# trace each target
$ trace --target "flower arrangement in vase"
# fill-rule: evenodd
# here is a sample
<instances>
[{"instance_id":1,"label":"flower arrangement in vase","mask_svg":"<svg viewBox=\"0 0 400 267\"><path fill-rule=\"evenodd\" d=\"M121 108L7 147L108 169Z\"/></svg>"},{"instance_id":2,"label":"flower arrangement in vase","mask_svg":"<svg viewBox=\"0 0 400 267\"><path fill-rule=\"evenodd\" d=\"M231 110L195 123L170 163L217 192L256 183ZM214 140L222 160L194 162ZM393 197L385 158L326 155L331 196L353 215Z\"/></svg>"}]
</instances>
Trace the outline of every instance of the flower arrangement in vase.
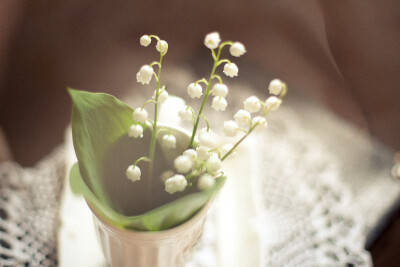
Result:
<instances>
[{"instance_id":1,"label":"flower arrangement in vase","mask_svg":"<svg viewBox=\"0 0 400 267\"><path fill-rule=\"evenodd\" d=\"M182 121L192 121L193 127L190 132L175 126L159 123L158 118L159 106L167 100L169 96L165 86L161 86L161 78L163 59L168 51L168 43L155 35L145 35L140 38L140 45L148 47L154 39L160 59L141 67L136 76L138 82L147 86L154 77L156 84L152 98L144 102L142 106L133 109L123 102L108 94L88 92L68 89L73 101L72 126L74 146L78 161L72 168L70 174L70 184L73 191L83 195L95 215L97 228L108 263L114 266L181 266L187 257L186 253L199 235L204 217L211 200L223 185L226 178L222 169L222 163L237 150L239 145L252 133L264 129L267 125L266 117L269 112L278 109L287 91L286 84L276 78L269 85L270 96L264 101L255 96L248 97L244 102L244 108L237 111L233 120L224 121L222 133L231 138L237 137L236 142L219 145L215 140L216 133L212 130L204 112L208 99L212 97L211 107L217 112L224 111L227 106L228 87L216 72L223 64L223 74L232 78L238 75L238 66L229 60L221 57L223 48L228 47L231 55L238 58L247 52L244 45L238 42L221 41L219 33L214 32L206 35L204 42L205 46L210 49L213 62L211 73L208 79L202 78L188 85L187 92L191 98L199 98L201 104L199 110L187 105L177 113ZM166 257L162 249L170 251L172 246L175 252ZM153 116L151 120L147 111L149 106L153 106ZM153 248L144 253L142 247ZM199 128L202 123L205 127Z\"/></svg>"}]
</instances>

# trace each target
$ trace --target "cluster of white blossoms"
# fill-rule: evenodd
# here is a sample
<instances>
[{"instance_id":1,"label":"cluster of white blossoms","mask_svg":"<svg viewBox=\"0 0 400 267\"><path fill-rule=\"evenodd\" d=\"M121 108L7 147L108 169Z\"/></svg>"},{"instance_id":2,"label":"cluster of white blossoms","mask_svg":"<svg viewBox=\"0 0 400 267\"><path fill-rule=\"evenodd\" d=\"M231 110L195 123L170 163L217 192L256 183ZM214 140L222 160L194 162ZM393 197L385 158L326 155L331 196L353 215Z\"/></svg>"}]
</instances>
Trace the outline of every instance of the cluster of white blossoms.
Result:
<instances>
[{"instance_id":1,"label":"cluster of white blossoms","mask_svg":"<svg viewBox=\"0 0 400 267\"><path fill-rule=\"evenodd\" d=\"M270 82L269 87L270 96L264 102L255 96L248 97L244 102L243 109L237 110L233 120L224 121L223 132L228 137L234 137L240 132L245 134L237 141L219 146L216 141L216 133L210 129L208 121L203 111L209 97L212 96L211 107L216 111L225 111L228 105L227 97L229 90L220 75L216 74L216 70L223 64L223 73L227 76L232 78L238 75L239 70L236 64L227 59L220 59L222 49L228 45L231 56L240 57L246 53L245 47L241 42L222 41L218 32L213 32L206 35L204 42L205 46L211 50L211 54L214 60L212 71L208 80L203 78L189 84L187 88L188 95L192 98L200 98L202 105L196 112L189 104L185 106L177 113L182 121L189 121L193 123L192 135L187 149L174 160L173 169L162 172L161 179L165 186L165 191L171 194L184 191L187 187L196 185L199 190L206 190L214 186L217 178L223 176L222 163L227 157L234 154L238 146L250 133L264 129L267 125L266 116L269 111L274 111L278 109L287 90L286 84L277 79ZM160 61L142 66L137 74L137 82L144 84L150 84L153 75L158 83L151 100L146 101L142 107L134 109L133 116L135 123L128 131L128 135L133 138L143 138L143 130L142 125L147 124L153 126L152 141L155 142L156 136L161 132L167 132L160 138L162 147L175 150L177 141L175 136L166 129L156 130L157 113L153 121L149 120L145 106L149 103L154 103L156 108L158 103L164 103L168 98L168 93L164 87L160 87L159 78L161 69L162 57L168 52L168 43L153 35L145 35L140 38L140 44L146 47L150 45L152 38L157 40L156 48L160 55ZM133 165L129 166L126 172L128 179L135 181L140 180L141 171L137 165L141 160L153 161L155 144L151 143L150 157L143 157L137 160ZM208 126L198 130L201 119ZM153 70L153 66L158 66L158 75Z\"/></svg>"}]
</instances>

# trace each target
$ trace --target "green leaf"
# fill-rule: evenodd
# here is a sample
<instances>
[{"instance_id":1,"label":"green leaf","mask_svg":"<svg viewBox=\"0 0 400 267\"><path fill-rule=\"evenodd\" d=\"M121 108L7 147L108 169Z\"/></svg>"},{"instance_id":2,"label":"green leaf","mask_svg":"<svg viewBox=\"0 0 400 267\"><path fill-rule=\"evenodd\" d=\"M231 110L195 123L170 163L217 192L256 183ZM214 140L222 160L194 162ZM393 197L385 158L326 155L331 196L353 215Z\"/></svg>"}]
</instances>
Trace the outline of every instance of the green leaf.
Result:
<instances>
[{"instance_id":1,"label":"green leaf","mask_svg":"<svg viewBox=\"0 0 400 267\"><path fill-rule=\"evenodd\" d=\"M145 200L146 188L149 179L146 179L146 168L142 168L142 181L133 183L126 178L125 173L126 168L140 156L145 156L148 151L149 139L151 135L151 129L143 125L145 138L139 139L128 138L127 133L130 126L135 123L132 118L133 109L109 94L87 92L68 89L74 103L72 115L72 127L74 146L78 161L71 169L70 176L70 185L74 193L82 194L94 212L105 220L118 227L149 231L165 230L180 224L189 219L209 201L224 184L225 178L219 178L213 188L200 192L193 189L178 194L170 195L164 191L163 185L159 180L153 183L151 194L153 202L146 206ZM188 139L178 138L177 151L167 152L158 147L154 164L155 168L155 177L159 177L162 171L172 163L174 158L181 153L187 147Z\"/></svg>"}]
</instances>

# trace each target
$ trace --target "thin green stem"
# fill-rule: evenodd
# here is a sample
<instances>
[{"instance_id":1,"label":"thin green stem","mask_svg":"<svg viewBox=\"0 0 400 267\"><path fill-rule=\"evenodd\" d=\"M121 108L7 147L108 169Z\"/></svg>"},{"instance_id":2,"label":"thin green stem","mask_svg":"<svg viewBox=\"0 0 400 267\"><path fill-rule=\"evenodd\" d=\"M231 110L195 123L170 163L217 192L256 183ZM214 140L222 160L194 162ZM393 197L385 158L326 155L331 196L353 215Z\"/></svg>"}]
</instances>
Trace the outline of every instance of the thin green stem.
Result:
<instances>
[{"instance_id":1,"label":"thin green stem","mask_svg":"<svg viewBox=\"0 0 400 267\"><path fill-rule=\"evenodd\" d=\"M141 161L150 161L150 158L145 156L143 157L142 157L136 160L134 164L132 165L135 166Z\"/></svg>"},{"instance_id":2,"label":"thin green stem","mask_svg":"<svg viewBox=\"0 0 400 267\"><path fill-rule=\"evenodd\" d=\"M206 89L201 106L197 116L196 121L194 125L191 138L189 143L188 148L192 148L193 146L194 139L196 134L200 119L202 113L207 99L209 95L210 87L215 71L218 65L218 61L221 53L222 45L220 45L217 56L215 56L213 67L211 72L209 80L207 84ZM212 52L214 56L215 54L214 50L213 49Z\"/></svg>"},{"instance_id":3,"label":"thin green stem","mask_svg":"<svg viewBox=\"0 0 400 267\"><path fill-rule=\"evenodd\" d=\"M151 103L155 103L157 102L153 99L151 99L147 100L142 106L141 109L143 110L147 104Z\"/></svg>"},{"instance_id":4,"label":"thin green stem","mask_svg":"<svg viewBox=\"0 0 400 267\"><path fill-rule=\"evenodd\" d=\"M150 160L149 169L149 178L147 190L148 202L151 206L151 194L153 179L153 171L155 156L156 141L157 133L157 129L158 107L158 99L160 92L160 78L162 66L163 53L160 52L160 57L158 73L156 81L157 81L156 86L156 90L154 108L154 115L152 135L151 139L149 155ZM158 36L156 39L159 40Z\"/></svg>"},{"instance_id":5,"label":"thin green stem","mask_svg":"<svg viewBox=\"0 0 400 267\"><path fill-rule=\"evenodd\" d=\"M224 161L228 156L234 152L241 142L243 142L251 133L257 126L260 123L256 122L242 138L234 144L234 145L221 159L221 161Z\"/></svg>"}]
</instances>

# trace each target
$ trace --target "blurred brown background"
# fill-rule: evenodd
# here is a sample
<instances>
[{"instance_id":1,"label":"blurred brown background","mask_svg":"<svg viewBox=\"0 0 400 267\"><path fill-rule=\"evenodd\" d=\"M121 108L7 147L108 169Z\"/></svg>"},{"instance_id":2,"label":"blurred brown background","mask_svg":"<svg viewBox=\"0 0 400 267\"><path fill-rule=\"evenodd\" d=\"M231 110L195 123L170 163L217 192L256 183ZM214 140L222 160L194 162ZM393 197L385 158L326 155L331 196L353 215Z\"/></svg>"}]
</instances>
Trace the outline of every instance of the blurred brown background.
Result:
<instances>
[{"instance_id":1,"label":"blurred brown background","mask_svg":"<svg viewBox=\"0 0 400 267\"><path fill-rule=\"evenodd\" d=\"M140 47L138 40L142 34L155 33L168 41L169 49L166 65L184 64L205 51L202 45L204 34L218 30L224 39L239 40L246 45L248 53L237 61L258 66L258 70L287 81L291 89L296 90L318 99L339 114L365 129L388 146L398 150L400 144L400 0L375 1L371 0L294 0L242 1L234 0L210 1L161 1L127 0L105 1L100 0L40 1L2 0L0 4L0 128L0 160L10 156L24 166L31 166L63 141L63 134L70 117L71 104L65 88L69 86L80 89L110 92L119 96L134 85L137 70L154 52ZM376 266L396 266L400 264L400 255L395 256L400 234L400 222L394 222L388 233L379 240L373 251Z\"/></svg>"}]
</instances>

